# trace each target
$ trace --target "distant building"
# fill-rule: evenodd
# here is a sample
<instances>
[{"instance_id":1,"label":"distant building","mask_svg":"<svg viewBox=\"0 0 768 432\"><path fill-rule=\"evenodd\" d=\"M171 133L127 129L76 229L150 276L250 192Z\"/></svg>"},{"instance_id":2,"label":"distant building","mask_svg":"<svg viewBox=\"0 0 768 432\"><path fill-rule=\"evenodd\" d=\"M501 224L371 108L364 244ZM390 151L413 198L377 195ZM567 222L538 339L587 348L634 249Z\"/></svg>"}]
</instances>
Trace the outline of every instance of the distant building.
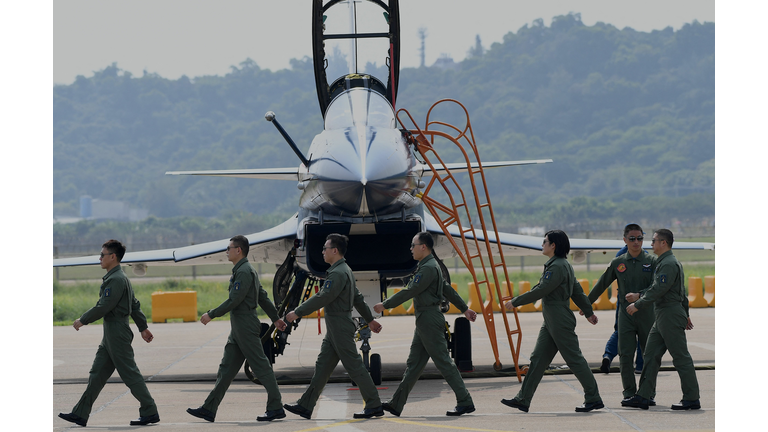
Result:
<instances>
[{"instance_id":1,"label":"distant building","mask_svg":"<svg viewBox=\"0 0 768 432\"><path fill-rule=\"evenodd\" d=\"M519 227L518 230L518 234L534 236L543 236L545 233L545 227Z\"/></svg>"},{"instance_id":2,"label":"distant building","mask_svg":"<svg viewBox=\"0 0 768 432\"><path fill-rule=\"evenodd\" d=\"M132 208L126 203L122 201L116 201L93 199L88 195L80 197L80 217L54 216L53 223L74 223L82 220L95 219L106 219L126 221L139 221L147 218L149 214L148 210L142 209Z\"/></svg>"},{"instance_id":3,"label":"distant building","mask_svg":"<svg viewBox=\"0 0 768 432\"><path fill-rule=\"evenodd\" d=\"M449 54L443 53L440 58L439 57L431 67L436 67L442 69L455 69L459 66L457 62L456 64Z\"/></svg>"}]
</instances>

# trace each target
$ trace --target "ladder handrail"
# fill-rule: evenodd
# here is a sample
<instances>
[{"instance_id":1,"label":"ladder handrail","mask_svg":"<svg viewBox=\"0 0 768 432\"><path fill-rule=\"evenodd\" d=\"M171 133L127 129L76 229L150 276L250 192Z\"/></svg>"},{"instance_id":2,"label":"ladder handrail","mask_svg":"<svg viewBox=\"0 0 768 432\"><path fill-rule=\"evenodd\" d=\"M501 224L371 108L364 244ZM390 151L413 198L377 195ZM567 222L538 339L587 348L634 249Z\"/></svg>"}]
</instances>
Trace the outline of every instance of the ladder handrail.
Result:
<instances>
[{"instance_id":1,"label":"ladder handrail","mask_svg":"<svg viewBox=\"0 0 768 432\"><path fill-rule=\"evenodd\" d=\"M397 113L397 118L401 125L406 128L398 114L404 112L416 128L410 131L413 136L416 149L433 172L432 178L419 196L432 214L457 253L468 269L473 279L478 297L482 301L481 284L485 284L488 290L489 277L478 238L478 230L474 228L464 192L456 179L433 146L436 137L448 139L458 147L467 163L468 173L481 226L484 248L487 254L495 285L497 298L501 306L502 314L518 380L521 381L521 371L518 365L519 349L522 337L518 316L514 309L516 330L510 330L503 301L511 298L511 287L495 220L485 177L466 108L460 103L451 99L443 99L432 105L428 112L425 130L420 129L407 110L401 108ZM452 102L460 106L465 112L467 123L463 130L445 122L429 121L433 109L438 105L445 102ZM499 371L501 367L496 339L495 325L492 300L488 300L488 305L481 305L483 315L496 361L494 368ZM450 200L450 208L428 196L435 182L439 182ZM484 215L484 207L489 211L500 264L496 264ZM502 295L497 270L498 265L503 267L509 296ZM463 247L459 247L448 229L452 224L457 224ZM477 169L472 168L469 155L460 141L461 137L467 142L478 165ZM479 281L472 262L473 258L479 258L485 280ZM482 186L485 202L481 204L475 179L477 173L481 174ZM428 129L435 125L445 126L458 132L457 137L447 133ZM441 178L427 153L432 153L444 169L445 173ZM461 198L461 204L457 204L446 184L449 180L457 190ZM472 231L472 242L478 255L471 255L465 234ZM469 230L462 227L462 219L458 212L458 207L463 207ZM438 213L438 209L449 216L444 221ZM516 344L511 340L514 334L518 335Z\"/></svg>"}]
</instances>

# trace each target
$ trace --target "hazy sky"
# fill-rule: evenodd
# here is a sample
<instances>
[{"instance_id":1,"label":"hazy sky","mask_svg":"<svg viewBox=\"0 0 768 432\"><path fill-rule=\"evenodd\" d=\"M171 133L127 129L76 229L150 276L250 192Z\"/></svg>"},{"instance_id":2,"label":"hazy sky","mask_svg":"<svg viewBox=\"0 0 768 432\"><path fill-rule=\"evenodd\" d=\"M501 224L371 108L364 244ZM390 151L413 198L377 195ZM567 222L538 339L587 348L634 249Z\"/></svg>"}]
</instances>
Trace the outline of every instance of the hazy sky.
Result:
<instances>
[{"instance_id":1,"label":"hazy sky","mask_svg":"<svg viewBox=\"0 0 768 432\"><path fill-rule=\"evenodd\" d=\"M89 76L114 62L122 69L140 76L145 70L173 80L181 76L222 75L250 56L260 67L275 70L289 67L289 59L311 56L311 0L262 1L246 0L205 1L201 0L137 0L129 2L94 0L59 0L53 2L53 83L69 84L79 75ZM570 0L503 1L499 0L401 0L401 67L414 67L420 64L418 28L427 28L426 64L430 65L443 54L462 60L478 34L487 49L493 42L502 42L503 35L541 18L548 27L553 17L571 12L580 13L584 23L589 26L601 21L622 28L627 26L639 31L649 31L670 26L677 30L687 22L715 22L715 0ZM376 21L383 22L377 11Z\"/></svg>"}]
</instances>

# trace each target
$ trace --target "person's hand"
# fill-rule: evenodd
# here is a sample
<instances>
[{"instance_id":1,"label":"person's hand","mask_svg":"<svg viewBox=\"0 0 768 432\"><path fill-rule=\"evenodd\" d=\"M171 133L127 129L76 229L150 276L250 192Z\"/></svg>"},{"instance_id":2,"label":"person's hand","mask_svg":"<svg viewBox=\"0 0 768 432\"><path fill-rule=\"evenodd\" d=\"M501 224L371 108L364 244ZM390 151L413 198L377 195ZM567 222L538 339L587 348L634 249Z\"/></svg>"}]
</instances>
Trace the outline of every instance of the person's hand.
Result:
<instances>
[{"instance_id":1,"label":"person's hand","mask_svg":"<svg viewBox=\"0 0 768 432\"><path fill-rule=\"evenodd\" d=\"M200 320L202 324L207 325L211 320L212 322L212 317L211 319L207 312L202 315Z\"/></svg>"},{"instance_id":2,"label":"person's hand","mask_svg":"<svg viewBox=\"0 0 768 432\"><path fill-rule=\"evenodd\" d=\"M687 319L687 324L685 330L691 330L695 327L694 326L689 316Z\"/></svg>"},{"instance_id":3,"label":"person's hand","mask_svg":"<svg viewBox=\"0 0 768 432\"><path fill-rule=\"evenodd\" d=\"M279 319L274 323L276 328L281 331L285 331L287 325L283 319Z\"/></svg>"},{"instance_id":4,"label":"person's hand","mask_svg":"<svg viewBox=\"0 0 768 432\"><path fill-rule=\"evenodd\" d=\"M80 331L79 330L83 325L78 318L73 322L73 326L76 331Z\"/></svg>"},{"instance_id":5,"label":"person's hand","mask_svg":"<svg viewBox=\"0 0 768 432\"><path fill-rule=\"evenodd\" d=\"M584 316L585 315L583 311L581 310L579 310L579 314L582 316Z\"/></svg>"},{"instance_id":6,"label":"person's hand","mask_svg":"<svg viewBox=\"0 0 768 432\"><path fill-rule=\"evenodd\" d=\"M471 322L473 322L476 320L477 314L476 312L471 309L467 309L464 313L465 317Z\"/></svg>"},{"instance_id":7,"label":"person's hand","mask_svg":"<svg viewBox=\"0 0 768 432\"><path fill-rule=\"evenodd\" d=\"M640 297L640 294L638 293L629 293L625 295L625 300L626 298L627 302L632 303L636 302Z\"/></svg>"},{"instance_id":8,"label":"person's hand","mask_svg":"<svg viewBox=\"0 0 768 432\"><path fill-rule=\"evenodd\" d=\"M145 329L145 330L141 332L141 337L142 335L143 340L149 343L153 340L154 336L153 335L149 329Z\"/></svg>"},{"instance_id":9,"label":"person's hand","mask_svg":"<svg viewBox=\"0 0 768 432\"><path fill-rule=\"evenodd\" d=\"M598 323L598 319L596 315L593 314L591 317L587 318L588 322L589 322L593 325L595 325Z\"/></svg>"},{"instance_id":10,"label":"person's hand","mask_svg":"<svg viewBox=\"0 0 768 432\"><path fill-rule=\"evenodd\" d=\"M383 305L383 303L378 303L374 305L373 309L375 313L381 314L385 309Z\"/></svg>"},{"instance_id":11,"label":"person's hand","mask_svg":"<svg viewBox=\"0 0 768 432\"><path fill-rule=\"evenodd\" d=\"M507 302L506 301L504 305L506 310L511 311L515 310L516 308L513 304L511 300Z\"/></svg>"},{"instance_id":12,"label":"person's hand","mask_svg":"<svg viewBox=\"0 0 768 432\"><path fill-rule=\"evenodd\" d=\"M381 331L382 327L382 325L378 322L376 320L372 320L372 321L368 323L369 328L375 333L379 333Z\"/></svg>"},{"instance_id":13,"label":"person's hand","mask_svg":"<svg viewBox=\"0 0 768 432\"><path fill-rule=\"evenodd\" d=\"M631 303L626 309L627 312L630 316L637 312L639 310L635 305L634 303Z\"/></svg>"},{"instance_id":14,"label":"person's hand","mask_svg":"<svg viewBox=\"0 0 768 432\"><path fill-rule=\"evenodd\" d=\"M285 319L287 322L291 322L291 323L297 319L298 317L298 315L294 312L296 311L292 311L287 314L286 313Z\"/></svg>"}]
</instances>

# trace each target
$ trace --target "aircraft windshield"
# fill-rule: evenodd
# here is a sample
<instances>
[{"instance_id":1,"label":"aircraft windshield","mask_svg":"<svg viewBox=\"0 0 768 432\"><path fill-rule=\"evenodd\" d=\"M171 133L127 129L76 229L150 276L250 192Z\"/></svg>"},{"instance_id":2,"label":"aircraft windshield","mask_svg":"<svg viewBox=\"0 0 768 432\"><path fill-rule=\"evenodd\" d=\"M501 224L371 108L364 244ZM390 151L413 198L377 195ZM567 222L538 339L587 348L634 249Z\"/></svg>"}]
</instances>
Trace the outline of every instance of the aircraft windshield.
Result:
<instances>
[{"instance_id":1,"label":"aircraft windshield","mask_svg":"<svg viewBox=\"0 0 768 432\"><path fill-rule=\"evenodd\" d=\"M386 128L395 128L395 118L392 107L386 99L377 92L364 88L354 88L342 93L333 100L326 111L325 124L325 130L340 129L362 125L366 126Z\"/></svg>"}]
</instances>

